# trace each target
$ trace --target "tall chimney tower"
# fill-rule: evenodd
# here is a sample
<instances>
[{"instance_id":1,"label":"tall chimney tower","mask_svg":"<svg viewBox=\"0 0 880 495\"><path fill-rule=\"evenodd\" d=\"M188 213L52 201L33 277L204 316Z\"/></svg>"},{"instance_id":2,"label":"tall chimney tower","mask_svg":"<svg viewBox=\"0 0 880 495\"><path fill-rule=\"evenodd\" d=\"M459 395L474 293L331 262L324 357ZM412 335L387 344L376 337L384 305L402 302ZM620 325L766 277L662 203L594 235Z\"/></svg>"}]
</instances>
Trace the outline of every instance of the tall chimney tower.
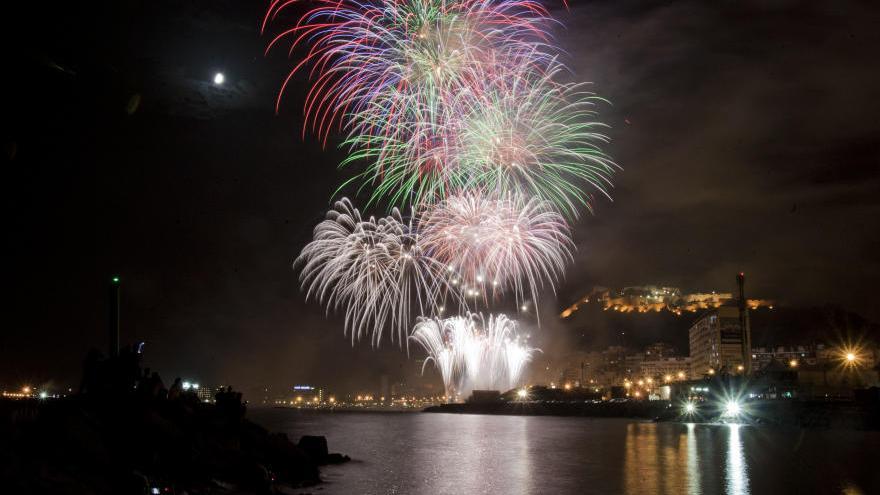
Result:
<instances>
[{"instance_id":1,"label":"tall chimney tower","mask_svg":"<svg viewBox=\"0 0 880 495\"><path fill-rule=\"evenodd\" d=\"M109 304L109 315L108 330L109 340L108 357L116 357L119 353L119 337L120 315L120 276L113 276L110 282L108 294Z\"/></svg>"},{"instance_id":2,"label":"tall chimney tower","mask_svg":"<svg viewBox=\"0 0 880 495\"><path fill-rule=\"evenodd\" d=\"M740 272L737 276L738 293L738 299L739 319L741 331L741 340L744 370L745 374L751 375L751 344L750 325L746 300L744 292L744 272Z\"/></svg>"}]
</instances>

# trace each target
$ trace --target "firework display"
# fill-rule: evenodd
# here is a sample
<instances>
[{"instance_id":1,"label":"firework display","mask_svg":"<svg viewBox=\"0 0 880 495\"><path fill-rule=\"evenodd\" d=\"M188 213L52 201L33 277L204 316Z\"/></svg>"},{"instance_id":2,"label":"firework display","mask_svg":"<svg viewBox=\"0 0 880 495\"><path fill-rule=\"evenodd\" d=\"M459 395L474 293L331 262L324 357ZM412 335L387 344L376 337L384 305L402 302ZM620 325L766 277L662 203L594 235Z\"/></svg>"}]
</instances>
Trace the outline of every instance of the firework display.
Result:
<instances>
[{"instance_id":1,"label":"firework display","mask_svg":"<svg viewBox=\"0 0 880 495\"><path fill-rule=\"evenodd\" d=\"M536 350L528 346L525 339L519 335L516 323L502 314L485 316L470 314L443 319L423 319L416 324L410 339L422 346L429 356L424 365L432 362L441 374L447 395L464 394L472 390L507 390L519 385L523 369L531 360Z\"/></svg>"},{"instance_id":2,"label":"firework display","mask_svg":"<svg viewBox=\"0 0 880 495\"><path fill-rule=\"evenodd\" d=\"M290 55L302 54L282 85L276 108L294 76L302 72L311 83L304 101L305 132L314 132L324 143L337 132L347 153L341 165L354 170L334 194L353 188L367 197L365 205L388 204L389 216L364 218L347 198L335 204L297 260L304 291L327 309L345 314L345 329L353 340L368 338L377 345L389 331L394 341L419 343L439 370L447 390L512 387L534 352L517 335L517 323L503 315L477 316L469 311L502 303L505 298L534 305L542 289L555 289L575 249L567 221L591 210L595 192L608 198L616 165L602 149L609 141L605 125L597 120L596 106L605 101L576 83L563 82L567 75L551 33L556 22L539 0L316 0L305 6L297 0L273 0L263 20L263 31L283 23L295 6L305 11L298 20L283 27L270 41L266 51L287 42Z\"/></svg>"},{"instance_id":3,"label":"firework display","mask_svg":"<svg viewBox=\"0 0 880 495\"><path fill-rule=\"evenodd\" d=\"M481 83L492 71L508 66L529 53L531 64L539 67L542 59L550 58L548 47L550 18L545 8L533 0L384 0L363 2L356 0L319 0L294 25L284 30L270 42L267 51L282 41L290 41L291 50L302 44L308 44L308 52L291 71L280 93L279 99L292 75L309 65L313 84L306 97L305 107L308 124L325 140L334 123L345 123L354 133L380 136L403 131L407 126L420 124L421 112L427 110L443 112L447 98ZM297 2L289 0L274 0L263 21L264 32L268 24Z\"/></svg>"},{"instance_id":4,"label":"firework display","mask_svg":"<svg viewBox=\"0 0 880 495\"><path fill-rule=\"evenodd\" d=\"M328 307L341 310L345 313L345 327L354 340L368 334L376 345L380 342L384 329L388 326L402 339L410 324L412 311L416 310L420 314L432 314L443 293L446 278L443 274L445 267L423 253L418 236L410 223L404 222L398 210L394 209L388 217L364 220L348 199L343 199L327 214L327 219L316 226L313 240L303 250L295 264L302 264L301 278L308 297L313 297Z\"/></svg>"},{"instance_id":5,"label":"firework display","mask_svg":"<svg viewBox=\"0 0 880 495\"><path fill-rule=\"evenodd\" d=\"M572 242L567 224L560 214L553 210L547 202L534 198L525 200L513 194L494 200L481 194L461 194L449 197L423 213L419 226L423 249L434 259L444 265L452 278L451 284L458 287L464 296L472 298L493 299L507 291L513 293L519 302L527 295L536 300L538 290L557 281L571 257Z\"/></svg>"}]
</instances>

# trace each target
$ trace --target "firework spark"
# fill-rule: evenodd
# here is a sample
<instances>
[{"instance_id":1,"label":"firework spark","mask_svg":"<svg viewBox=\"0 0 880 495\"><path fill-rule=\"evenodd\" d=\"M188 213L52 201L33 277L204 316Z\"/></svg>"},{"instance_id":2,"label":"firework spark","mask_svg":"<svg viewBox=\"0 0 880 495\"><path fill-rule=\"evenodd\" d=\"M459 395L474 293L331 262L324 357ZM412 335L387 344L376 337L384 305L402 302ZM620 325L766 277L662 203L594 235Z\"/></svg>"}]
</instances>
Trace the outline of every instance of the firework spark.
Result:
<instances>
[{"instance_id":1,"label":"firework spark","mask_svg":"<svg viewBox=\"0 0 880 495\"><path fill-rule=\"evenodd\" d=\"M439 302L447 295L446 287L445 267L424 254L419 238L411 223L405 222L396 208L387 218L365 220L347 198L337 202L324 220L315 228L313 240L304 248L294 265L302 264L301 281L308 298L313 296L328 309L343 310L345 315L345 331L351 333L353 341L369 334L374 345L380 343L385 327L390 327L402 343L411 323L411 314L439 314Z\"/></svg>"},{"instance_id":2,"label":"firework spark","mask_svg":"<svg viewBox=\"0 0 880 495\"><path fill-rule=\"evenodd\" d=\"M371 3L354 0L316 0L317 5L305 14L292 26L284 30L269 43L267 52L283 40L289 40L291 53L300 44L310 45L307 54L292 70L279 95L279 100L292 75L310 64L313 84L306 98L305 111L312 128L325 138L335 122L342 123L346 115L375 112L384 118L368 120L366 126L387 122L383 129L369 129L357 122L353 125L362 133L381 136L402 122L419 122L406 116L413 105L431 107L450 95L483 79L496 67L503 67L510 57L523 53L533 53L532 63L537 65L547 55L538 49L547 45L551 20L545 8L535 0L379 0ZM273 0L264 18L263 31L288 8L298 2L294 0Z\"/></svg>"},{"instance_id":3,"label":"firework spark","mask_svg":"<svg viewBox=\"0 0 880 495\"><path fill-rule=\"evenodd\" d=\"M565 69L554 61L543 71L507 69L489 76L449 97L441 104L428 109L411 104L409 122L379 136L363 132L351 134L346 142L353 150L342 165L365 160L367 168L351 180L372 188L371 202L385 197L395 204L410 201L418 205L432 204L459 190L476 189L497 194L514 193L546 199L571 218L576 218L581 207L592 208L592 190L610 198L611 177L619 167L601 149L610 140L603 132L607 126L596 120L596 107L604 100L585 90L583 85L558 83L553 80ZM372 127L383 126L385 115L358 116L365 122L376 119Z\"/></svg>"},{"instance_id":4,"label":"firework spark","mask_svg":"<svg viewBox=\"0 0 880 495\"><path fill-rule=\"evenodd\" d=\"M460 316L444 319L422 319L416 326L410 338L422 346L428 354L425 366L432 361L442 377L447 395L456 393L465 394L472 390L509 390L519 384L524 368L537 350L528 346L524 339L519 336L516 322L502 314L485 317L468 313L465 317Z\"/></svg>"},{"instance_id":5,"label":"firework spark","mask_svg":"<svg viewBox=\"0 0 880 495\"><path fill-rule=\"evenodd\" d=\"M462 193L448 198L425 212L419 224L422 250L449 271L450 283L459 288L466 297L478 297L487 301L510 290L520 302L528 295L535 301L538 291L546 285L553 286L562 274L565 266L572 258L573 243L566 222L547 202L534 198L523 200L514 195L495 199L474 193Z\"/></svg>"}]
</instances>

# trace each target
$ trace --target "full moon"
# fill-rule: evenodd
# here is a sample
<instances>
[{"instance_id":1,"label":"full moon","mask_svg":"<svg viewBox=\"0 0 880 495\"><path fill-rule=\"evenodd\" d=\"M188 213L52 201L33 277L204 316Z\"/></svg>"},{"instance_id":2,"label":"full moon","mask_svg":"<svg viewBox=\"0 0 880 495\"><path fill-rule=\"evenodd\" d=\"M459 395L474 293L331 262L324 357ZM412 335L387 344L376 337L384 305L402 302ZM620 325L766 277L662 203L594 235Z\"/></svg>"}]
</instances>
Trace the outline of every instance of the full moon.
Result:
<instances>
[{"instance_id":1,"label":"full moon","mask_svg":"<svg viewBox=\"0 0 880 495\"><path fill-rule=\"evenodd\" d=\"M213 79L214 83L218 85L222 85L225 81L225 77L223 73L219 72L215 74Z\"/></svg>"}]
</instances>

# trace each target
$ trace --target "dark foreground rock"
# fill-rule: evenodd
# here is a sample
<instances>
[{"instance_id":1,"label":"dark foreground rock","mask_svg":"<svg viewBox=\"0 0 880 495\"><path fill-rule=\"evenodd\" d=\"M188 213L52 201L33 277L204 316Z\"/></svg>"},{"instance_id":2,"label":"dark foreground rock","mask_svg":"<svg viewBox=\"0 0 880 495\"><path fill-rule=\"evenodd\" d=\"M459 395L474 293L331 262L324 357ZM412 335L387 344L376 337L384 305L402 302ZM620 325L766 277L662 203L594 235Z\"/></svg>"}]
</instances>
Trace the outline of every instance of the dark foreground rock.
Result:
<instances>
[{"instance_id":1,"label":"dark foreground rock","mask_svg":"<svg viewBox=\"0 0 880 495\"><path fill-rule=\"evenodd\" d=\"M322 464L344 462L348 457L329 453L325 437L304 437L296 446L284 434L272 433L244 418L244 412L202 403L193 397L159 401L141 400L135 397L121 398L79 396L55 401L0 401L0 493L120 494L167 493L204 494L238 492L273 493L278 485L307 486L320 482L318 466Z\"/></svg>"},{"instance_id":2,"label":"dark foreground rock","mask_svg":"<svg viewBox=\"0 0 880 495\"><path fill-rule=\"evenodd\" d=\"M310 460L318 465L339 464L346 462L350 460L348 456L337 453L329 453L326 437L322 436L313 436L307 435L301 437L297 445L309 458Z\"/></svg>"}]
</instances>

